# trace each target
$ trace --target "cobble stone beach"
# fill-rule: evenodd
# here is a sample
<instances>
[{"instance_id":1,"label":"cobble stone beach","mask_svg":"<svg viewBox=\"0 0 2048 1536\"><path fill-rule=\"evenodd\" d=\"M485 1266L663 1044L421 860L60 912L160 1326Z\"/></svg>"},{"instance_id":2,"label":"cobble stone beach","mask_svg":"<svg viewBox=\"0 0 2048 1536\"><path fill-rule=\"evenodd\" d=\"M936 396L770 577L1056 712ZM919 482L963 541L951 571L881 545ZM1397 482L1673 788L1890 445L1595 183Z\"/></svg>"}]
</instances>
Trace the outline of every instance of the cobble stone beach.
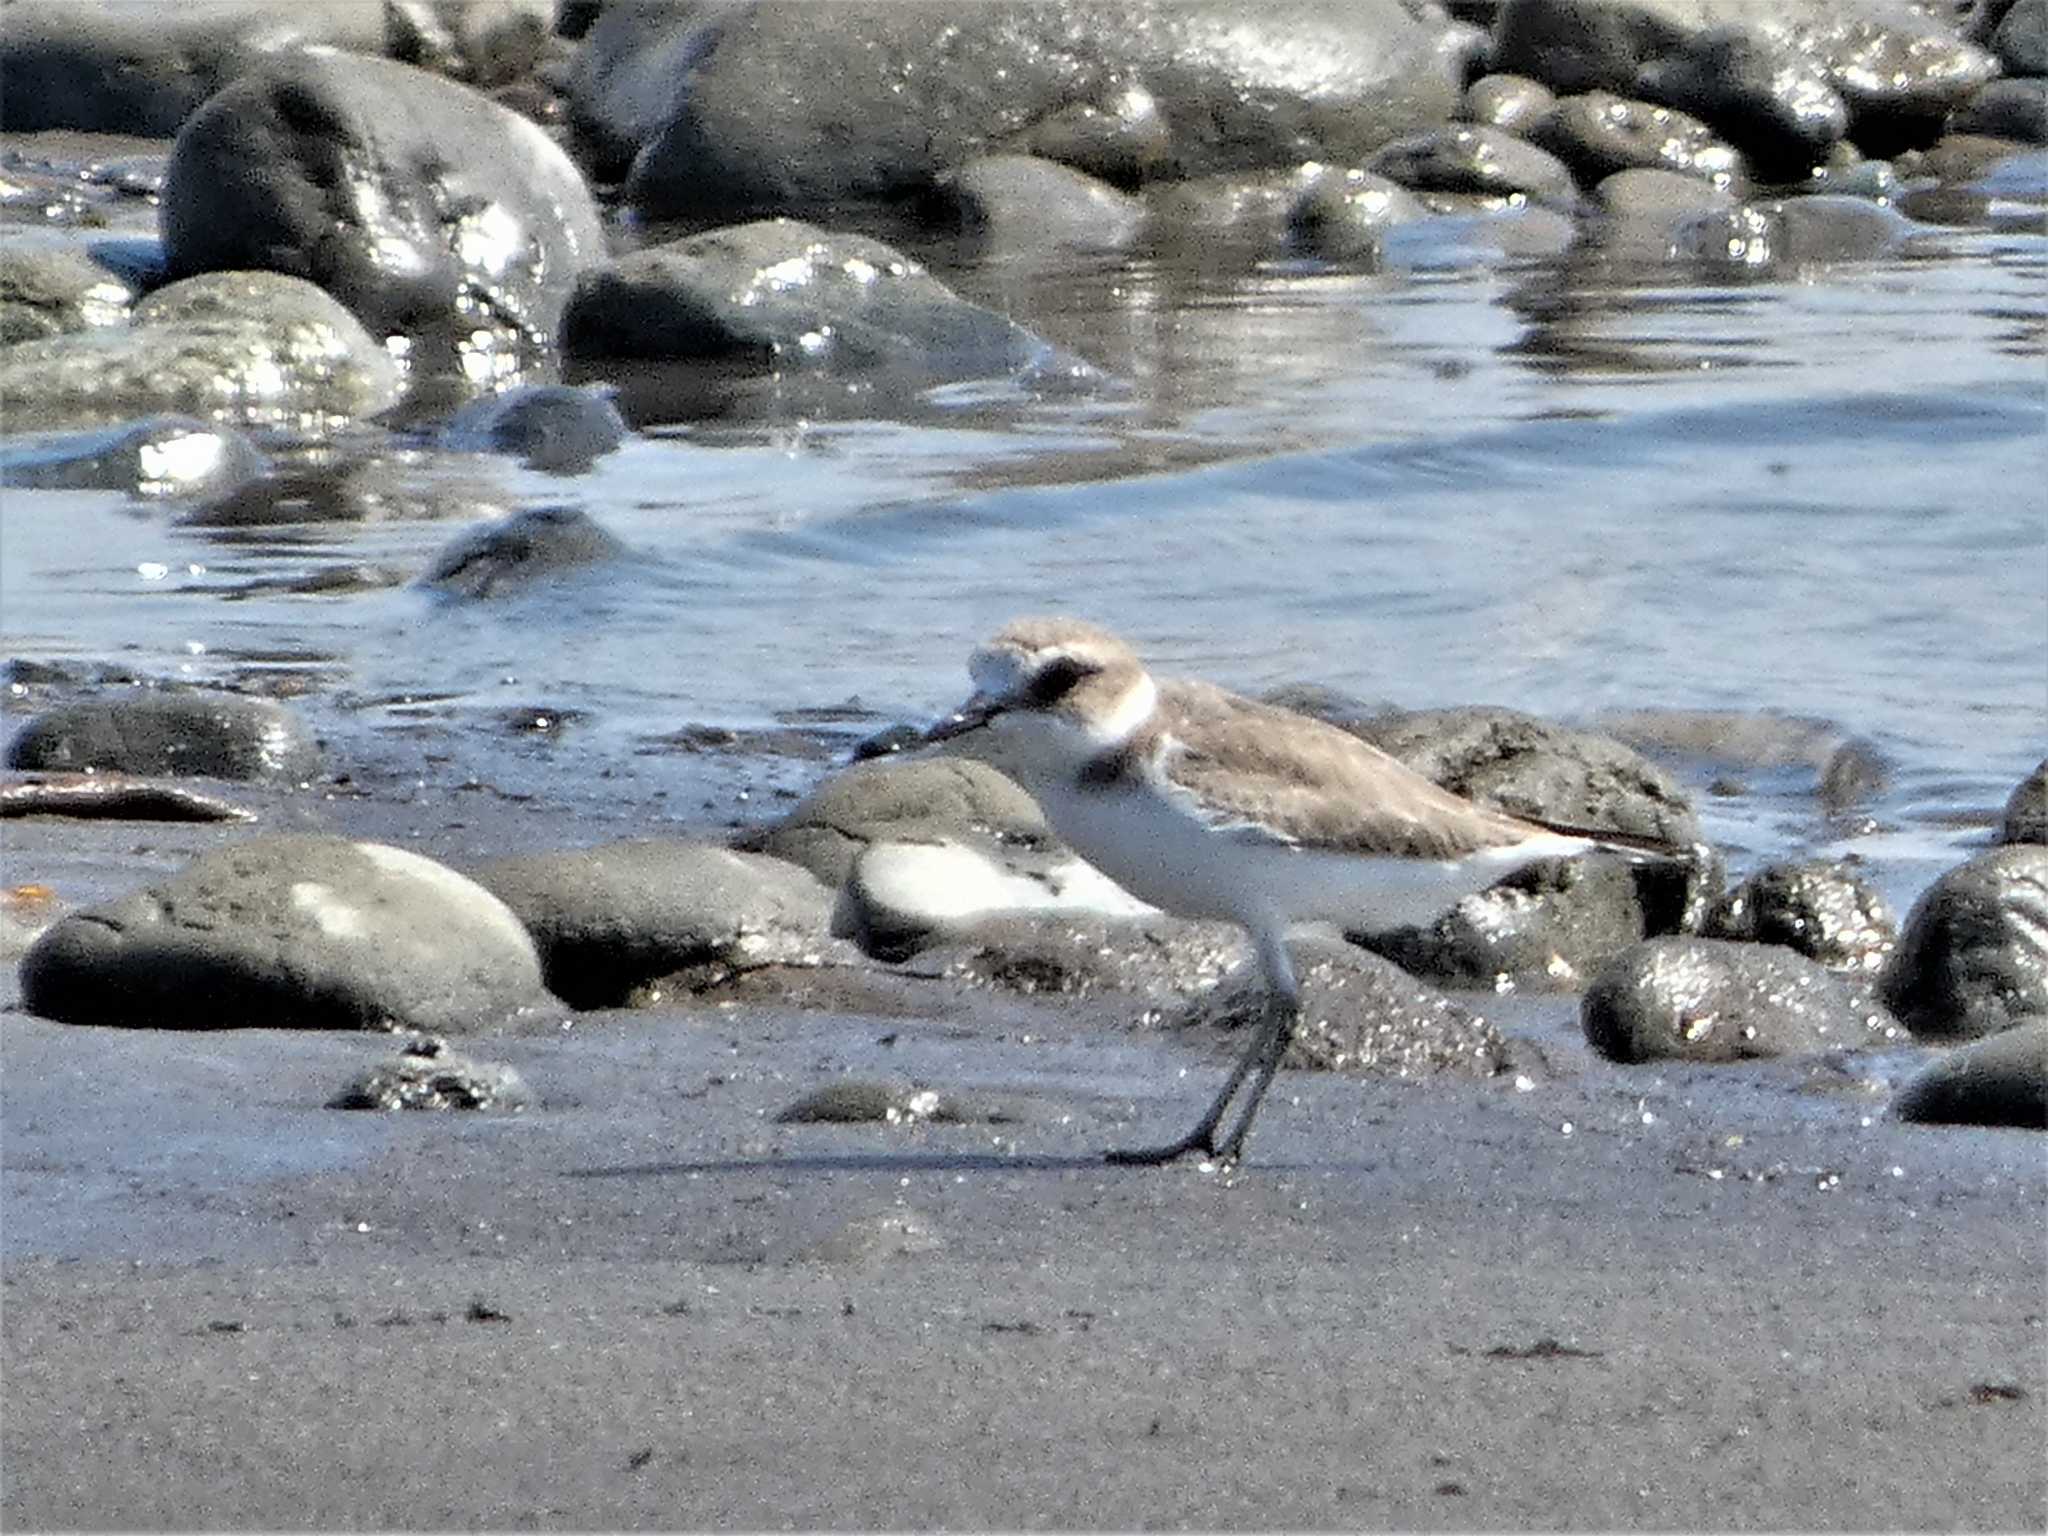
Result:
<instances>
[{"instance_id":1,"label":"cobble stone beach","mask_svg":"<svg viewBox=\"0 0 2048 1536\"><path fill-rule=\"evenodd\" d=\"M27 0L0 9L0 1362L0 1517L10 1529L1095 1528L2043 1529L2048 1516L2048 457L2048 18L2033 0L1018 3ZM1150 907L1077 854L985 734L926 730L966 695L970 650L1033 612L1114 629L1187 710L1234 711L1252 760L1308 716L1486 811L1588 835L1420 923L1357 918L1288 941L1300 1018L1243 1157L1113 1167L1102 1153L1180 1134L1268 1015L1274 975L1237 924Z\"/></svg>"}]
</instances>

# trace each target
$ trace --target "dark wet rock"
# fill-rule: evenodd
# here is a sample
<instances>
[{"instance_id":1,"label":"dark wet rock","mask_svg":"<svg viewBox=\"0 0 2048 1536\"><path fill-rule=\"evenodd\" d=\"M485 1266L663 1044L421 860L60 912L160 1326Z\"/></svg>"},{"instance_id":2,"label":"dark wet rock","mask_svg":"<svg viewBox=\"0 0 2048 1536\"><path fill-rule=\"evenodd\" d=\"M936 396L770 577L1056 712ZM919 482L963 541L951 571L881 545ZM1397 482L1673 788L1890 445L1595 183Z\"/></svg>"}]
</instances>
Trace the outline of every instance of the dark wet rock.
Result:
<instances>
[{"instance_id":1,"label":"dark wet rock","mask_svg":"<svg viewBox=\"0 0 2048 1536\"><path fill-rule=\"evenodd\" d=\"M1097 178L1048 159L1016 154L982 156L940 176L925 203L928 221L960 237L981 258L1027 255L1060 249L1099 251L1120 249L1131 241L1144 217L1144 203Z\"/></svg>"},{"instance_id":2,"label":"dark wet rock","mask_svg":"<svg viewBox=\"0 0 2048 1536\"><path fill-rule=\"evenodd\" d=\"M845 882L859 853L871 844L883 842L937 843L950 840L970 846L1049 850L1056 842L1035 802L1023 789L994 769L969 758L882 758L854 765L818 785L779 822L749 837L749 846L805 867L835 890Z\"/></svg>"},{"instance_id":3,"label":"dark wet rock","mask_svg":"<svg viewBox=\"0 0 2048 1536\"><path fill-rule=\"evenodd\" d=\"M265 472L268 461L249 439L234 428L181 415L161 414L119 426L83 432L11 439L0 444L0 486L46 489L102 489L148 501L188 501L225 495Z\"/></svg>"},{"instance_id":4,"label":"dark wet rock","mask_svg":"<svg viewBox=\"0 0 2048 1536\"><path fill-rule=\"evenodd\" d=\"M834 907L830 931L880 958L898 959L976 929L990 916L1025 913L1128 915L1148 909L1092 867L1062 849L994 845L977 837L973 842L878 840L861 849L854 859Z\"/></svg>"},{"instance_id":5,"label":"dark wet rock","mask_svg":"<svg viewBox=\"0 0 2048 1536\"><path fill-rule=\"evenodd\" d=\"M1833 970L1873 971L1881 967L1896 946L1897 924L1881 895L1842 861L1811 860L1771 865L1748 877L1711 906L1700 929L1704 937L1789 947Z\"/></svg>"},{"instance_id":6,"label":"dark wet rock","mask_svg":"<svg viewBox=\"0 0 2048 1536\"><path fill-rule=\"evenodd\" d=\"M504 87L529 77L547 57L553 22L553 0L385 0L386 51L397 60L487 90Z\"/></svg>"},{"instance_id":7,"label":"dark wet rock","mask_svg":"<svg viewBox=\"0 0 2048 1536\"><path fill-rule=\"evenodd\" d=\"M367 443L351 439L337 446L319 442L275 465L272 470L224 493L205 499L178 519L183 526L249 528L309 523L468 520L508 517L503 487L490 479L450 473L449 463L393 450L386 440L374 436Z\"/></svg>"},{"instance_id":8,"label":"dark wet rock","mask_svg":"<svg viewBox=\"0 0 2048 1536\"><path fill-rule=\"evenodd\" d=\"M206 853L160 883L67 916L40 938L20 967L24 1008L60 1022L154 1028L449 1029L497 1021L521 1010L548 1006L531 940L517 919L496 897L446 867L403 849L324 836L255 837Z\"/></svg>"},{"instance_id":9,"label":"dark wet rock","mask_svg":"<svg viewBox=\"0 0 2048 1536\"><path fill-rule=\"evenodd\" d=\"M2005 12L1988 42L2009 74L2016 76L2048 76L2048 0L2016 0Z\"/></svg>"},{"instance_id":10,"label":"dark wet rock","mask_svg":"<svg viewBox=\"0 0 2048 1536\"><path fill-rule=\"evenodd\" d=\"M1288 237L1293 214L1304 198L1332 173L1329 167L1313 162L1284 169L1223 174L1155 185L1147 190L1150 238L1161 245L1238 246L1257 252L1281 246Z\"/></svg>"},{"instance_id":11,"label":"dark wet rock","mask_svg":"<svg viewBox=\"0 0 2048 1536\"><path fill-rule=\"evenodd\" d=\"M1323 175L1297 197L1286 213L1289 242L1299 252L1337 261L1381 251L1387 229L1427 217L1427 211L1416 197L1390 179L1360 169Z\"/></svg>"},{"instance_id":12,"label":"dark wet rock","mask_svg":"<svg viewBox=\"0 0 2048 1536\"><path fill-rule=\"evenodd\" d=\"M509 1066L475 1060L451 1049L440 1036L421 1036L409 1041L396 1056L365 1071L328 1102L328 1108L348 1110L496 1110L517 1112L531 1105L531 1095L519 1073Z\"/></svg>"},{"instance_id":13,"label":"dark wet rock","mask_svg":"<svg viewBox=\"0 0 2048 1536\"><path fill-rule=\"evenodd\" d=\"M2003 844L2048 844L2048 760L2044 760L2014 789L2004 808L1998 839Z\"/></svg>"},{"instance_id":14,"label":"dark wet rock","mask_svg":"<svg viewBox=\"0 0 2048 1536\"><path fill-rule=\"evenodd\" d=\"M322 752L299 717L277 702L213 690L148 690L90 698L53 709L33 719L9 744L7 762L13 768L79 771L97 769L136 774L204 776L247 781L304 779L320 770Z\"/></svg>"},{"instance_id":15,"label":"dark wet rock","mask_svg":"<svg viewBox=\"0 0 2048 1536\"><path fill-rule=\"evenodd\" d=\"M1682 753L1746 770L1804 767L1816 774L1816 790L1825 808L1838 811L1868 798L1890 782L1890 766L1875 744L1847 735L1839 724L1825 720L1763 712L1711 710L1639 710L1611 712L1600 717L1601 728L1630 746Z\"/></svg>"},{"instance_id":16,"label":"dark wet rock","mask_svg":"<svg viewBox=\"0 0 2048 1536\"><path fill-rule=\"evenodd\" d=\"M1803 175L1845 133L1878 152L1938 128L1940 117L1996 73L1996 61L1927 8L1869 0L1853 5L1817 0L1762 7L1745 0L1506 0L1494 36L1493 67L1527 74L1565 93L1601 89L1640 96L1692 112L1746 153L1763 176L1791 180Z\"/></svg>"},{"instance_id":17,"label":"dark wet rock","mask_svg":"<svg viewBox=\"0 0 2048 1536\"><path fill-rule=\"evenodd\" d=\"M557 506L523 510L502 520L462 534L438 554L420 580L425 585L468 598L487 598L527 589L540 581L621 558L627 547L579 508Z\"/></svg>"},{"instance_id":18,"label":"dark wet rock","mask_svg":"<svg viewBox=\"0 0 2048 1536\"><path fill-rule=\"evenodd\" d=\"M621 445L628 431L608 389L552 384L526 386L472 402L456 414L442 434L442 446L456 451L495 452L520 456L529 468L554 473L578 473Z\"/></svg>"},{"instance_id":19,"label":"dark wet rock","mask_svg":"<svg viewBox=\"0 0 2048 1536\"><path fill-rule=\"evenodd\" d=\"M1044 910L1033 914L987 916L917 954L904 968L910 973L1021 996L1074 998L1123 993L1158 1004L1171 1003L1208 990L1250 953L1244 935L1232 924L1192 922L1157 913L1129 918Z\"/></svg>"},{"instance_id":20,"label":"dark wet rock","mask_svg":"<svg viewBox=\"0 0 2048 1536\"><path fill-rule=\"evenodd\" d=\"M309 44L376 51L383 47L385 22L379 7L351 0L238 0L202 5L149 6L126 3L79 3L10 5L0 52L0 96L11 133L65 128L167 138L208 96L273 53Z\"/></svg>"},{"instance_id":21,"label":"dark wet rock","mask_svg":"<svg viewBox=\"0 0 2048 1536\"><path fill-rule=\"evenodd\" d=\"M347 309L309 282L268 272L222 272L161 288L135 308L130 326L102 327L0 349L0 404L13 431L120 421L169 410L247 426L287 426L303 431L316 421L338 425L383 411L398 400L401 384L398 366Z\"/></svg>"},{"instance_id":22,"label":"dark wet rock","mask_svg":"<svg viewBox=\"0 0 2048 1536\"><path fill-rule=\"evenodd\" d=\"M1556 99L1553 93L1539 82L1523 76L1502 73L1485 75L1468 87L1463 98L1460 115L1467 121L1519 133L1550 111Z\"/></svg>"},{"instance_id":23,"label":"dark wet rock","mask_svg":"<svg viewBox=\"0 0 2048 1536\"><path fill-rule=\"evenodd\" d=\"M596 204L575 167L536 124L455 83L391 61L343 55L296 55L278 58L210 99L181 129L168 167L160 217L172 272L178 276L229 268L265 268L311 279L353 311L375 336L408 335L416 372L475 374L483 355L501 353L514 366L550 348L576 272L605 255Z\"/></svg>"},{"instance_id":24,"label":"dark wet rock","mask_svg":"<svg viewBox=\"0 0 2048 1536\"><path fill-rule=\"evenodd\" d=\"M1104 102L1073 102L1038 120L1009 146L1014 151L1053 161L1121 188L1133 189L1168 172L1172 155L1172 130L1151 90L1135 84L1107 93Z\"/></svg>"},{"instance_id":25,"label":"dark wet rock","mask_svg":"<svg viewBox=\"0 0 2048 1536\"><path fill-rule=\"evenodd\" d=\"M2048 1013L2048 847L2015 843L1990 850L1943 874L1921 897L1908 916L1883 983L1885 1000L1918 1038L1938 1040L1962 1039L1995 1033L2028 1013Z\"/></svg>"},{"instance_id":26,"label":"dark wet rock","mask_svg":"<svg viewBox=\"0 0 2048 1536\"><path fill-rule=\"evenodd\" d=\"M1896 210L1855 197L1817 195L1764 202L1745 202L1728 209L1709 210L1681 224L1674 237L1675 255L1703 266L1762 275L1782 273L1818 265L1879 258L1893 253L1911 231L1912 223Z\"/></svg>"},{"instance_id":27,"label":"dark wet rock","mask_svg":"<svg viewBox=\"0 0 2048 1536\"><path fill-rule=\"evenodd\" d=\"M891 1125L984 1123L1007 1117L983 1107L969 1105L951 1094L901 1084L844 1078L806 1094L774 1115L775 1124L885 1124Z\"/></svg>"},{"instance_id":28,"label":"dark wet rock","mask_svg":"<svg viewBox=\"0 0 2048 1536\"><path fill-rule=\"evenodd\" d=\"M1787 40L1740 27L1702 33L1688 48L1647 68L1638 80L1643 93L1705 119L1748 158L1762 178L1793 180L1822 162L1849 130L1850 112L1823 63L1800 52Z\"/></svg>"},{"instance_id":29,"label":"dark wet rock","mask_svg":"<svg viewBox=\"0 0 2048 1536\"><path fill-rule=\"evenodd\" d=\"M1570 170L1554 155L1501 129L1483 126L1451 125L1385 145L1365 162L1366 168L1412 189L1503 197L1515 194L1568 209L1576 203L1577 189Z\"/></svg>"},{"instance_id":30,"label":"dark wet rock","mask_svg":"<svg viewBox=\"0 0 2048 1536\"><path fill-rule=\"evenodd\" d=\"M0 246L0 347L115 324L126 319L135 297L134 287L76 249L65 248L42 249L31 246Z\"/></svg>"},{"instance_id":31,"label":"dark wet rock","mask_svg":"<svg viewBox=\"0 0 2048 1536\"><path fill-rule=\"evenodd\" d=\"M1950 1051L1919 1072L1900 1089L1892 1104L1893 1115L1908 1122L2048 1129L2048 1018L2029 1017L1994 1035Z\"/></svg>"},{"instance_id":32,"label":"dark wet rock","mask_svg":"<svg viewBox=\"0 0 2048 1536\"><path fill-rule=\"evenodd\" d=\"M2048 79L2035 77L1997 80L1981 88L1957 109L1949 122L1952 132L1999 137L2034 145L2048 142Z\"/></svg>"},{"instance_id":33,"label":"dark wet rock","mask_svg":"<svg viewBox=\"0 0 2048 1536\"><path fill-rule=\"evenodd\" d=\"M1462 987L1577 990L1612 959L1643 939L1687 930L1722 885L1719 862L1658 861L1632 864L1617 854L1540 861L1463 900L1428 925L1346 935L1425 980Z\"/></svg>"},{"instance_id":34,"label":"dark wet rock","mask_svg":"<svg viewBox=\"0 0 2048 1536\"><path fill-rule=\"evenodd\" d=\"M1681 111L1604 92L1591 92L1561 98L1550 112L1521 129L1532 142L1558 156L1586 186L1627 169L1659 169L1694 176L1723 187L1735 182L1742 172L1740 157L1703 122Z\"/></svg>"},{"instance_id":35,"label":"dark wet rock","mask_svg":"<svg viewBox=\"0 0 2048 1536\"><path fill-rule=\"evenodd\" d=\"M221 798L178 784L140 778L121 773L98 771L41 773L22 781L0 783L0 818L51 816L79 819L134 820L201 823L254 821L255 813Z\"/></svg>"},{"instance_id":36,"label":"dark wet rock","mask_svg":"<svg viewBox=\"0 0 2048 1536\"><path fill-rule=\"evenodd\" d=\"M1398 0L1303 1L1267 6L1151 0L1105 9L1031 0L952 0L915 6L849 0L829 7L770 1L677 19L700 43L665 45L693 58L688 89L672 98L670 119L641 152L628 185L629 198L648 213L705 220L771 212L803 215L920 192L940 171L990 151L1013 147L1047 118L1071 119L1077 104L1117 117L1134 85L1154 96L1170 137L1162 164L1182 177L1323 159L1346 164L1399 135L1447 118L1456 101L1455 63L1437 52L1444 24L1416 21Z\"/></svg>"},{"instance_id":37,"label":"dark wet rock","mask_svg":"<svg viewBox=\"0 0 2048 1536\"><path fill-rule=\"evenodd\" d=\"M1864 1046L1884 1036L1888 1023L1881 1009L1872 1010L1838 974L1787 948L1698 938L1656 938L1625 952L1594 980L1581 1001L1580 1020L1587 1039L1599 1054L1622 1063L1670 1058L1714 1063Z\"/></svg>"},{"instance_id":38,"label":"dark wet rock","mask_svg":"<svg viewBox=\"0 0 2048 1536\"><path fill-rule=\"evenodd\" d=\"M782 218L720 229L627 255L582 276L564 318L564 346L578 359L684 359L730 363L757 370L872 370L935 378L991 377L1051 364L1053 349L1003 316L960 298L912 259L880 242Z\"/></svg>"},{"instance_id":39,"label":"dark wet rock","mask_svg":"<svg viewBox=\"0 0 2048 1536\"><path fill-rule=\"evenodd\" d=\"M533 935L549 989L578 1009L624 1006L635 988L651 980L691 973L697 991L718 983L734 972L771 964L817 964L837 951L825 935L829 895L810 874L778 859L687 841L648 839L497 859L474 868L471 877L506 903Z\"/></svg>"},{"instance_id":40,"label":"dark wet rock","mask_svg":"<svg viewBox=\"0 0 2048 1536\"><path fill-rule=\"evenodd\" d=\"M1902 181L1890 161L1857 159L1818 168L1802 187L1803 191L1889 201L1896 200L1902 192Z\"/></svg>"},{"instance_id":41,"label":"dark wet rock","mask_svg":"<svg viewBox=\"0 0 2048 1536\"><path fill-rule=\"evenodd\" d=\"M1511 1065L1507 1043L1493 1025L1458 1002L1379 957L1344 943L1305 939L1288 945L1303 1000L1299 1023L1282 1065L1366 1076L1413 1078L1446 1074L1489 1078ZM1243 1048L1244 1029L1256 1026L1264 1016L1266 994L1256 966L1246 966L1168 1021L1171 1027L1222 1031L1235 1051Z\"/></svg>"},{"instance_id":42,"label":"dark wet rock","mask_svg":"<svg viewBox=\"0 0 2048 1536\"><path fill-rule=\"evenodd\" d=\"M1656 838L1681 847L1698 840L1698 827L1688 796L1670 775L1609 735L1561 726L1512 710L1488 706L1390 713L1347 725L1353 732L1438 783L1465 797L1512 812L1578 828Z\"/></svg>"},{"instance_id":43,"label":"dark wet rock","mask_svg":"<svg viewBox=\"0 0 2048 1536\"><path fill-rule=\"evenodd\" d=\"M630 4L604 3L574 54L567 81L567 119L578 158L598 181L614 183L624 180L641 146L656 136L668 121L692 69L708 52L718 36L715 26L707 25L717 7L702 0L636 0Z\"/></svg>"}]
</instances>

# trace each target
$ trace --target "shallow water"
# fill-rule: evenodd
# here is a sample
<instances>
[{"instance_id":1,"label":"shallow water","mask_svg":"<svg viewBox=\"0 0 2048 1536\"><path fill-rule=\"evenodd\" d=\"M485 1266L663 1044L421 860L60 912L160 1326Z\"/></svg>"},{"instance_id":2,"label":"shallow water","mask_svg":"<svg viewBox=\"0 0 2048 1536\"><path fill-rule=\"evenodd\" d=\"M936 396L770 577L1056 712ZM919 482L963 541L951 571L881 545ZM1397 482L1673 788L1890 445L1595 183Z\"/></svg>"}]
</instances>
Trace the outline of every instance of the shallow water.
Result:
<instances>
[{"instance_id":1,"label":"shallow water","mask_svg":"<svg viewBox=\"0 0 2048 1536\"><path fill-rule=\"evenodd\" d=\"M969 644L1019 611L1073 610L1125 631L1162 670L1201 673L1249 690L1305 679L1406 706L1490 702L1583 722L1615 709L1775 711L1820 719L1874 747L1892 772L1868 819L1821 819L1798 772L1748 774L1749 794L1707 803L1708 831L1758 859L1819 847L1867 852L1902 899L1971 843L2048 741L2048 382L2042 363L2048 243L2037 212L1966 230L1921 226L1894 256L1763 280L1613 267L1586 253L1508 261L1458 238L1397 245L1378 271L1137 259L1065 269L942 266L942 275L1104 369L1107 388L1049 396L1004 386L950 386L905 402L763 385L716 423L653 429L582 477L553 479L498 460L421 453L411 478L512 508L555 502L580 506L631 546L631 560L504 600L461 602L408 586L348 596L279 596L250 586L367 561L416 570L463 525L443 520L234 532L176 527L169 514L90 492L6 492L0 640L9 656L111 663L147 676L287 680L326 732L406 755L423 719L435 724L437 761L542 794L614 762L659 776L659 738L689 722L742 727L849 702L848 736L953 702ZM506 711L569 713L568 752L507 746Z\"/></svg>"}]
</instances>

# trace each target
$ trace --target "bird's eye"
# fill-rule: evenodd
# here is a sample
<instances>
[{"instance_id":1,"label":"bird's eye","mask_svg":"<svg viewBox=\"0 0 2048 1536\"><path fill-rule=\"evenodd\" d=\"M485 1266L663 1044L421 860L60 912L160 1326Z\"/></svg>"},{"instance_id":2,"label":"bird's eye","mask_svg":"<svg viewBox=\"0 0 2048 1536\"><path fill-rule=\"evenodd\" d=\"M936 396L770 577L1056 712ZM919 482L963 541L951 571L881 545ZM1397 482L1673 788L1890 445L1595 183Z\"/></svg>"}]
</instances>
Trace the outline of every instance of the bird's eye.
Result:
<instances>
[{"instance_id":1,"label":"bird's eye","mask_svg":"<svg viewBox=\"0 0 2048 1536\"><path fill-rule=\"evenodd\" d=\"M1047 666L1034 677L1028 691L1031 703L1041 706L1051 705L1065 696L1088 674L1088 667L1070 658L1060 658Z\"/></svg>"}]
</instances>

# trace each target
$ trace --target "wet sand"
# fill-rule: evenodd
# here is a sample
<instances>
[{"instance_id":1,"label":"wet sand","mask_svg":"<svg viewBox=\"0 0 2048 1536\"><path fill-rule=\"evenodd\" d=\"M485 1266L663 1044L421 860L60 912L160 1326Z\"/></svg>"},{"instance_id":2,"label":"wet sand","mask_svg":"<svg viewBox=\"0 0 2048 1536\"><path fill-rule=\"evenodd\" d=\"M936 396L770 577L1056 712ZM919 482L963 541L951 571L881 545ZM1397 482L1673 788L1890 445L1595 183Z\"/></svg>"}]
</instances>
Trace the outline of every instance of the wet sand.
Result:
<instances>
[{"instance_id":1,"label":"wet sand","mask_svg":"<svg viewBox=\"0 0 2048 1536\"><path fill-rule=\"evenodd\" d=\"M1197 1042L1133 1026L1133 1004L1019 1002L908 981L881 1012L809 1012L768 1004L593 1014L457 1043L521 1071L539 1103L519 1116L339 1113L320 1106L392 1040L253 1030L201 1036L67 1027L0 1013L6 1177L1 1515L9 1528L866 1527L2035 1528L2048 1524L2047 1142L2028 1132L1901 1127L1857 1077L1790 1062L1747 1068L1613 1068L1575 1048L1570 997L1488 1002L1522 1045L1523 1079L1415 1084L1287 1073L1241 1170L1107 1168L1094 1152L1177 1129L1208 1093L1219 1058ZM10 823L8 878L52 878L75 900L129 884L236 829ZM538 813L485 795L266 804L266 831L298 823L397 838L445 858L517 847ZM777 1125L775 1112L840 1076L932 1085L999 1119L958 1125Z\"/></svg>"}]
</instances>

